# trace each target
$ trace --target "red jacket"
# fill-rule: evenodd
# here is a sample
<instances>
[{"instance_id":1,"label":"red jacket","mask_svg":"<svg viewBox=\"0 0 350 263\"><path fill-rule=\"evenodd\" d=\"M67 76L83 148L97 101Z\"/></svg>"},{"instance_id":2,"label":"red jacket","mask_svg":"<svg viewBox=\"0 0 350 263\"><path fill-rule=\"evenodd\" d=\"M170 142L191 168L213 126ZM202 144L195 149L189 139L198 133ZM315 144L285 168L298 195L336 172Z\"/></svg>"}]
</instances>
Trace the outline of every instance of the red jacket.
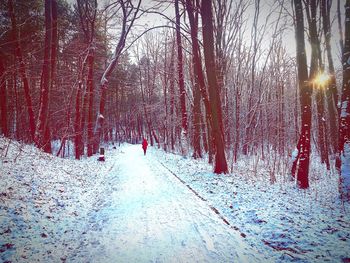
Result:
<instances>
[{"instance_id":1,"label":"red jacket","mask_svg":"<svg viewBox=\"0 0 350 263\"><path fill-rule=\"evenodd\" d=\"M146 149L148 145L148 143L146 139L144 139L142 143L142 148Z\"/></svg>"}]
</instances>

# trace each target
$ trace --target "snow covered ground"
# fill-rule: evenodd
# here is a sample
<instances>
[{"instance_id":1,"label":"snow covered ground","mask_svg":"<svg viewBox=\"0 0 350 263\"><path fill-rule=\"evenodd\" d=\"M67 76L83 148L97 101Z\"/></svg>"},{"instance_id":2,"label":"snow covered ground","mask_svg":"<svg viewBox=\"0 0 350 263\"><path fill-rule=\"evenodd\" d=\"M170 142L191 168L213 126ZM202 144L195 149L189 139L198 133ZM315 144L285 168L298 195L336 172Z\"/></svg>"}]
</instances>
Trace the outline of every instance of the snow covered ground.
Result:
<instances>
[{"instance_id":1,"label":"snow covered ground","mask_svg":"<svg viewBox=\"0 0 350 263\"><path fill-rule=\"evenodd\" d=\"M229 175L216 175L211 172L212 167L202 160L195 160L172 154L166 154L159 150L150 149L157 160L179 177L185 184L189 186L210 205L216 208L230 224L244 235L246 241L264 255L268 255L268 262L350 262L350 205L339 202L338 197L338 176L325 174L323 169L315 165L310 168L310 190L301 190L296 188L294 182L285 181L285 176L276 176L277 183L270 185L270 175L262 167L258 167L258 175L245 160L240 162L234 167L234 173Z\"/></svg>"},{"instance_id":2,"label":"snow covered ground","mask_svg":"<svg viewBox=\"0 0 350 263\"><path fill-rule=\"evenodd\" d=\"M111 146L106 151L106 162L98 162L96 156L79 161L58 158L42 153L33 147L0 138L0 262L287 262L350 262L350 206L338 203L336 193L336 178L324 177L313 181L309 191L299 191L290 183L277 183L271 186L263 175L254 177L244 164L234 166L235 173L231 175L213 175L211 167L204 162L171 154L152 148L144 157L140 145L123 145L115 149Z\"/></svg>"}]
</instances>

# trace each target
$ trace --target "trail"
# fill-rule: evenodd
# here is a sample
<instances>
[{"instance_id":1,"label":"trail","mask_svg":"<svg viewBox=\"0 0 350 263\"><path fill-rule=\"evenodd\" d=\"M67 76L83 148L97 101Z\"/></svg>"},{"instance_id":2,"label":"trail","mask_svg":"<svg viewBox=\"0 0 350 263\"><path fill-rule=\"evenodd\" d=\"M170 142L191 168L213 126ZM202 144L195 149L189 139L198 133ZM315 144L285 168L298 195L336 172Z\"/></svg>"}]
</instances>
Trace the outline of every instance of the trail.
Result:
<instances>
[{"instance_id":1,"label":"trail","mask_svg":"<svg viewBox=\"0 0 350 263\"><path fill-rule=\"evenodd\" d=\"M82 241L79 248L75 250L67 260L78 262L257 262L256 252L246 244L245 240L239 233L226 225L220 217L211 210L207 203L199 198L178 180L149 153L144 157L140 144L123 147L123 151L115 161L114 167L106 177L106 190L101 195L100 206L90 213Z\"/></svg>"}]
</instances>

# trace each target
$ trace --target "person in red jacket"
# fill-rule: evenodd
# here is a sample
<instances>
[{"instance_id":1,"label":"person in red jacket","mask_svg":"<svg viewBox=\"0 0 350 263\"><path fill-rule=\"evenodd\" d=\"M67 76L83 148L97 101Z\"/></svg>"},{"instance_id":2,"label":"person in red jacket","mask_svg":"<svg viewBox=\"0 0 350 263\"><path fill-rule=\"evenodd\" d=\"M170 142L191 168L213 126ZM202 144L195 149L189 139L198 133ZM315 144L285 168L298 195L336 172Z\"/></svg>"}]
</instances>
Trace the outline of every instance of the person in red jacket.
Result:
<instances>
[{"instance_id":1,"label":"person in red jacket","mask_svg":"<svg viewBox=\"0 0 350 263\"><path fill-rule=\"evenodd\" d=\"M147 140L144 138L143 139L142 146L144 153L145 156L146 154L146 152L148 144Z\"/></svg>"}]
</instances>

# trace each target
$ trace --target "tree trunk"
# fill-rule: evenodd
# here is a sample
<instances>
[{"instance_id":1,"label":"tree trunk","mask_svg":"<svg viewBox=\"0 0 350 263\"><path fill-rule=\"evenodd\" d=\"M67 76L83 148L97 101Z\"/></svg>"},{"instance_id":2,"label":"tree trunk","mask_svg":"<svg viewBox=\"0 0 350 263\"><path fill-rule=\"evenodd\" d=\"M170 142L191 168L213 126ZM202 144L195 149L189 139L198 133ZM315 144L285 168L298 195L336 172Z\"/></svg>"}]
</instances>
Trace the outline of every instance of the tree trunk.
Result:
<instances>
[{"instance_id":1,"label":"tree trunk","mask_svg":"<svg viewBox=\"0 0 350 263\"><path fill-rule=\"evenodd\" d=\"M297 145L298 153L294 161L292 169L292 174L297 171L297 178L298 186L303 189L309 187L309 181L308 177L309 171L310 154L311 112L311 98L312 90L308 78L308 72L305 48L304 29L304 21L302 4L301 0L294 0L295 10L295 17L296 23L295 27L296 33L296 39L298 74L298 78L300 93L301 115L301 134Z\"/></svg>"},{"instance_id":2,"label":"tree trunk","mask_svg":"<svg viewBox=\"0 0 350 263\"><path fill-rule=\"evenodd\" d=\"M0 101L1 121L1 128L2 134L6 137L8 137L9 136L7 120L7 97L6 86L5 69L3 60L3 56L4 55L0 54Z\"/></svg>"},{"instance_id":3,"label":"tree trunk","mask_svg":"<svg viewBox=\"0 0 350 263\"><path fill-rule=\"evenodd\" d=\"M327 170L330 170L330 166L328 152L328 144L326 136L327 134L326 129L326 125L324 111L324 97L322 87L319 87L319 88L316 93L316 104L317 108L318 126L318 137L320 149L321 159L321 163L322 163L326 164Z\"/></svg>"},{"instance_id":4,"label":"tree trunk","mask_svg":"<svg viewBox=\"0 0 350 263\"><path fill-rule=\"evenodd\" d=\"M192 47L193 64L195 79L195 90L197 85L203 100L205 108L206 114L206 121L208 126L207 129L204 126L202 130L206 130L208 140L204 139L204 146L208 146L207 148L209 156L209 163L212 163L212 155L213 157L212 148L212 137L211 130L212 122L211 111L211 107L207 93L202 65L202 62L198 40L198 13L194 11L194 7L193 0L186 0L186 7L190 24Z\"/></svg>"},{"instance_id":5,"label":"tree trunk","mask_svg":"<svg viewBox=\"0 0 350 263\"><path fill-rule=\"evenodd\" d=\"M23 136L23 130L22 125L24 122L21 116L24 114L20 114L19 99L18 95L17 82L17 73L15 69L13 72L13 77L12 75L13 82L11 86L10 84L10 88L12 86L14 91L15 103L15 113L13 121L13 125L15 134L15 138L18 140L22 140Z\"/></svg>"},{"instance_id":6,"label":"tree trunk","mask_svg":"<svg viewBox=\"0 0 350 263\"><path fill-rule=\"evenodd\" d=\"M235 131L235 138L233 158L234 163L238 162L237 161L238 153L239 149L240 133L240 106L241 96L240 91L238 85L235 85L235 125L234 123Z\"/></svg>"},{"instance_id":7,"label":"tree trunk","mask_svg":"<svg viewBox=\"0 0 350 263\"><path fill-rule=\"evenodd\" d=\"M330 21L330 14L331 2L328 0L321 0L321 11L322 17L323 27L325 38L326 49L328 62L329 67L330 79L329 83L326 88L326 97L329 115L329 126L333 129L338 130L338 108L337 110L338 95L336 83L335 72L332 55L331 44L331 37L330 28L331 30ZM333 151L333 153L337 153L338 143L338 133L330 133L331 148Z\"/></svg>"},{"instance_id":8,"label":"tree trunk","mask_svg":"<svg viewBox=\"0 0 350 263\"><path fill-rule=\"evenodd\" d=\"M174 152L175 150L175 138L174 134L175 116L175 77L173 73L174 71L174 48L171 49L170 67L169 73L170 72L169 88L170 96L170 107L169 111L170 115L170 141L171 151Z\"/></svg>"},{"instance_id":9,"label":"tree trunk","mask_svg":"<svg viewBox=\"0 0 350 263\"><path fill-rule=\"evenodd\" d=\"M76 95L75 115L75 121L74 125L75 135L75 158L79 160L81 155L83 154L82 132L81 127L81 117L80 106L81 102L80 101L81 97L82 83L81 79L79 79L78 88Z\"/></svg>"},{"instance_id":10,"label":"tree trunk","mask_svg":"<svg viewBox=\"0 0 350 263\"><path fill-rule=\"evenodd\" d=\"M183 136L184 141L185 145L182 145L182 150L183 154L186 154L188 150L187 139L188 125L187 121L186 100L185 86L184 82L183 65L183 58L182 47L180 27L180 21L179 4L179 0L175 0L175 5L176 31L177 53L178 54L177 61L178 80L179 88L180 99L181 117L181 124L182 129L181 136Z\"/></svg>"},{"instance_id":11,"label":"tree trunk","mask_svg":"<svg viewBox=\"0 0 350 263\"><path fill-rule=\"evenodd\" d=\"M343 53L344 55L344 43L343 34L344 36L342 26L341 12L341 9L340 0L338 0L337 3L337 14L338 26L340 39L339 37L339 43L342 55Z\"/></svg>"},{"instance_id":12,"label":"tree trunk","mask_svg":"<svg viewBox=\"0 0 350 263\"><path fill-rule=\"evenodd\" d=\"M45 148L44 146L44 151L48 153L51 153L52 149L51 142L51 119L52 115L50 107L50 102L51 100L50 95L53 91L56 78L56 73L57 53L58 39L57 16L57 2L56 0L52 0L51 12L52 18L52 23L51 38L52 36L51 45L51 79L49 91L49 96L48 100L49 102L48 107L48 111L47 122L44 134L44 142Z\"/></svg>"},{"instance_id":13,"label":"tree trunk","mask_svg":"<svg viewBox=\"0 0 350 263\"><path fill-rule=\"evenodd\" d=\"M197 82L194 85L193 97L194 95L193 108L193 157L196 158L202 158L201 143L201 104L200 106L201 98L200 90Z\"/></svg>"},{"instance_id":14,"label":"tree trunk","mask_svg":"<svg viewBox=\"0 0 350 263\"><path fill-rule=\"evenodd\" d=\"M94 84L93 80L94 64L94 50L92 46L89 47L89 52L87 60L88 60L88 71L87 84L87 88L89 96L88 112L87 131L87 140L88 144L87 151L87 156L89 157L93 155L94 153L94 148L93 127L93 114L94 92Z\"/></svg>"},{"instance_id":15,"label":"tree trunk","mask_svg":"<svg viewBox=\"0 0 350 263\"><path fill-rule=\"evenodd\" d=\"M29 123L31 139L33 142L35 138L35 121L34 114L31 97L30 92L29 82L27 76L26 68L25 63L23 59L22 52L19 40L18 39L17 24L14 12L13 6L13 2L12 0L8 0L9 15L10 15L12 27L12 36L15 48L15 55L17 58L19 62L19 69L20 73L23 83L23 87L25 95L25 97L27 105L27 109L29 117Z\"/></svg>"},{"instance_id":16,"label":"tree trunk","mask_svg":"<svg viewBox=\"0 0 350 263\"><path fill-rule=\"evenodd\" d=\"M48 123L49 101L49 92L51 77L51 52L52 34L51 36L52 30L52 0L45 0L45 32L44 55L44 59L42 73L40 104L38 119L36 134L36 145L40 148L47 150L45 139L45 135L46 127ZM51 149L50 147L49 153L51 153Z\"/></svg>"},{"instance_id":17,"label":"tree trunk","mask_svg":"<svg viewBox=\"0 0 350 263\"><path fill-rule=\"evenodd\" d=\"M307 1L306 9L307 13L309 28L309 33L311 45L311 57L310 78L313 85L316 89L316 100L318 132L318 143L320 151L321 163L325 163L329 171L330 168L328 153L328 143L326 135L326 130L324 108L324 95L323 90L325 86L322 84L317 82L317 77L323 70L323 66L321 54L320 40L319 39L317 29L317 7L316 0Z\"/></svg>"},{"instance_id":18,"label":"tree trunk","mask_svg":"<svg viewBox=\"0 0 350 263\"><path fill-rule=\"evenodd\" d=\"M218 84L217 80L216 71L214 49L213 25L212 6L211 0L203 0L202 2L201 11L203 30L204 56L205 60L206 70L209 87L209 98L211 106L212 120L212 132L214 141L215 149L215 165L214 172L219 174L228 172L227 162L226 161L224 139L223 134L223 130L221 129L222 117L222 112L221 103Z\"/></svg>"},{"instance_id":19,"label":"tree trunk","mask_svg":"<svg viewBox=\"0 0 350 263\"><path fill-rule=\"evenodd\" d=\"M193 155L194 158L202 158L201 145L201 85L204 90L205 86L203 78L203 72L201 64L201 60L199 56L198 33L198 12L194 16L193 8L193 4L192 0L187 0L186 3L187 12L189 17L192 43L192 58L194 78L193 97L194 95L193 110L193 146L194 150ZM202 80L199 79L202 78Z\"/></svg>"}]
</instances>

